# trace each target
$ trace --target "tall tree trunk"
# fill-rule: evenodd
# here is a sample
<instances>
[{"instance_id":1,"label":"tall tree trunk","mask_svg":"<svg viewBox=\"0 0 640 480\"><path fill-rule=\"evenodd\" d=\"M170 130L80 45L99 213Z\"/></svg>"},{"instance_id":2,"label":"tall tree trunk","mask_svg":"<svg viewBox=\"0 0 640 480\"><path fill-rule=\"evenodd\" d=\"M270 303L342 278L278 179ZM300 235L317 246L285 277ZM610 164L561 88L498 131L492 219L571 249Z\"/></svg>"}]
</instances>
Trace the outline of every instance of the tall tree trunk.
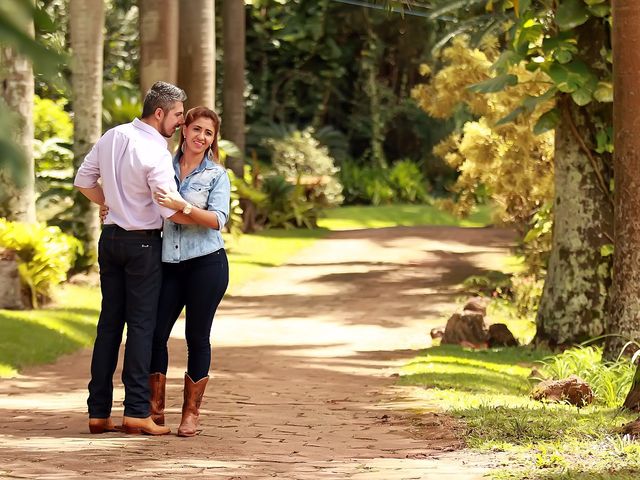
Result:
<instances>
[{"instance_id":1,"label":"tall tree trunk","mask_svg":"<svg viewBox=\"0 0 640 480\"><path fill-rule=\"evenodd\" d=\"M211 108L215 108L215 0L180 0L179 61L178 85L186 91L188 98L186 104L186 108L202 105Z\"/></svg>"},{"instance_id":2,"label":"tall tree trunk","mask_svg":"<svg viewBox=\"0 0 640 480\"><path fill-rule=\"evenodd\" d=\"M605 123L612 120L611 103L592 102L584 107L578 107L567 94L562 94L557 101L562 120L556 130L555 161L554 167L555 187L553 239L546 280L537 316L537 330L535 342L549 344L550 346L575 344L604 334L608 290L610 285L611 256L602 256L602 247L612 243L613 203L609 188L612 166L610 155L595 153L596 119ZM577 29L579 55L594 69L599 69L602 62L600 50L609 46L609 33L600 19L593 18Z\"/></svg>"},{"instance_id":3,"label":"tall tree trunk","mask_svg":"<svg viewBox=\"0 0 640 480\"><path fill-rule=\"evenodd\" d=\"M74 168L76 172L86 155L101 136L102 98L104 6L103 0L70 0L70 37L72 52L72 78L74 122ZM85 197L77 192L75 198L77 213L78 230L76 234L84 243L87 265L91 265L95 262L99 230L99 220L97 206L88 201Z\"/></svg>"},{"instance_id":4,"label":"tall tree trunk","mask_svg":"<svg viewBox=\"0 0 640 480\"><path fill-rule=\"evenodd\" d=\"M559 101L559 107L564 113L562 122L556 131L555 160L555 183L554 218L552 247L545 284L537 316L537 330L535 343L545 343L551 346L575 344L600 335L604 332L605 306L609 281L610 257L601 256L601 247L610 243L612 205L608 192L608 183L603 181L600 166L601 160L593 156L582 135L591 130L590 117L585 108L577 107L567 96Z\"/></svg>"},{"instance_id":5,"label":"tall tree trunk","mask_svg":"<svg viewBox=\"0 0 640 480\"><path fill-rule=\"evenodd\" d=\"M638 73L640 66L640 31L637 26L640 21L640 4L635 0L617 0L613 2L614 108L614 146L615 222L614 265L609 313L607 324L608 333L617 335L606 338L605 356L610 359L619 355L626 342L630 340L640 341L640 227L638 216L640 209L640 138L637 132L640 115L640 80ZM640 367L638 367L631 389L624 403L625 407L640 411Z\"/></svg>"},{"instance_id":6,"label":"tall tree trunk","mask_svg":"<svg viewBox=\"0 0 640 480\"><path fill-rule=\"evenodd\" d=\"M244 0L223 0L223 22L224 72L223 95L223 111L222 134L225 139L233 142L244 156L245 148L245 111L244 107L245 69L245 9ZM238 177L242 178L244 161L242 156L235 158L227 158L227 165Z\"/></svg>"},{"instance_id":7,"label":"tall tree trunk","mask_svg":"<svg viewBox=\"0 0 640 480\"><path fill-rule=\"evenodd\" d=\"M33 150L34 127L33 118L34 80L32 65L29 59L18 53L15 49L0 45L0 92L10 111L16 115L16 143L22 152L23 156L23 164L18 166L21 181L17 185L14 177L7 171L0 171L0 216L12 221L36 222L35 197L35 180ZM33 19L26 12L16 12L15 18L21 18L21 26L24 32L33 37L34 33ZM24 13L23 17L18 13Z\"/></svg>"},{"instance_id":8,"label":"tall tree trunk","mask_svg":"<svg viewBox=\"0 0 640 480\"><path fill-rule=\"evenodd\" d=\"M140 86L143 95L155 82L160 80L174 84L177 83L178 71L178 53L179 17L178 0L139 0L140 50Z\"/></svg>"},{"instance_id":9,"label":"tall tree trunk","mask_svg":"<svg viewBox=\"0 0 640 480\"><path fill-rule=\"evenodd\" d=\"M385 156L383 147L384 137L384 122L382 115L381 95L379 90L378 81L378 71L380 59L382 52L379 39L375 32L368 12L363 9L363 15L365 19L367 30L367 43L365 48L362 53L362 69L365 76L364 81L364 90L369 97L371 124L371 140L370 138L371 159L376 166L382 168L387 168L387 162Z\"/></svg>"}]
</instances>

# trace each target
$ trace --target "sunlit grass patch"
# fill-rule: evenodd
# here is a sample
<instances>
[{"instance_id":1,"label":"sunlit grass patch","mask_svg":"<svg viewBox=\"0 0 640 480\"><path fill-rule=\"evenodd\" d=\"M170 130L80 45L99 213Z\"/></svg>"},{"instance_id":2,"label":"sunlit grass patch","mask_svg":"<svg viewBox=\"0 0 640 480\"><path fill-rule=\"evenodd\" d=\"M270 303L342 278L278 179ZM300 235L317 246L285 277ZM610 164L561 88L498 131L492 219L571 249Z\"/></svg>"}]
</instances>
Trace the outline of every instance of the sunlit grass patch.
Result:
<instances>
[{"instance_id":1,"label":"sunlit grass patch","mask_svg":"<svg viewBox=\"0 0 640 480\"><path fill-rule=\"evenodd\" d=\"M512 454L509 468L494 472L494 478L507 479L613 479L640 478L640 443L622 439L615 430L638 415L619 410L627 388L628 376L633 374L633 366L624 362L613 364L601 363L601 350L596 347L585 347L569 350L559 356L525 347L476 351L447 345L427 349L403 368L399 380L400 384L424 386L427 405L437 405L466 424L465 439L469 447L487 451L506 451ZM547 404L531 400L529 394L534 380L529 378L534 365L546 376L577 374L591 382L596 394L596 404L581 409L565 404ZM613 403L606 390L619 392Z\"/></svg>"},{"instance_id":2,"label":"sunlit grass patch","mask_svg":"<svg viewBox=\"0 0 640 480\"><path fill-rule=\"evenodd\" d=\"M0 378L6 378L15 376L17 374L17 370L14 368L8 365L4 364L0 364Z\"/></svg>"},{"instance_id":3,"label":"sunlit grass patch","mask_svg":"<svg viewBox=\"0 0 640 480\"><path fill-rule=\"evenodd\" d=\"M95 334L95 328L100 308L100 292L95 288L66 285L57 292L54 304L42 309L23 311L0 310L0 373L2 377L11 376L26 366L54 361L58 356L92 345Z\"/></svg>"},{"instance_id":4,"label":"sunlit grass patch","mask_svg":"<svg viewBox=\"0 0 640 480\"><path fill-rule=\"evenodd\" d=\"M421 226L425 225L444 226L479 227L489 226L492 222L491 218L492 210L491 206L481 206L467 218L463 219L458 218L450 213L430 205L386 205L382 206L350 206L327 210L325 217L318 221L320 227L332 230L347 230L369 228L380 228L398 226Z\"/></svg>"}]
</instances>

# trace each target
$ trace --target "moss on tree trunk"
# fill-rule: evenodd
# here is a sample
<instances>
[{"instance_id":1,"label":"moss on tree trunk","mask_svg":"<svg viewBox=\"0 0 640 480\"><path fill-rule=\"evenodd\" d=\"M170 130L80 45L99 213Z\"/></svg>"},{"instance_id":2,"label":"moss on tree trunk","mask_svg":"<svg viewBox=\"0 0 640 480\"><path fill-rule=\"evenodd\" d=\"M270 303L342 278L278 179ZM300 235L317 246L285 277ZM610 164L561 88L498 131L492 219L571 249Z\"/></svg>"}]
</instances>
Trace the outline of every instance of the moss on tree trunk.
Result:
<instances>
[{"instance_id":1,"label":"moss on tree trunk","mask_svg":"<svg viewBox=\"0 0 640 480\"><path fill-rule=\"evenodd\" d=\"M610 259L601 255L601 247L610 243L612 205L607 192L607 184L602 175L602 160L594 156L586 144L584 133L591 131L588 112L574 105L569 99L560 99L559 107L563 112L563 120L556 132L554 222L552 249L544 288L537 316L537 331L535 342L548 344L552 346L574 344L600 335L604 332L605 306L610 274Z\"/></svg>"}]
</instances>

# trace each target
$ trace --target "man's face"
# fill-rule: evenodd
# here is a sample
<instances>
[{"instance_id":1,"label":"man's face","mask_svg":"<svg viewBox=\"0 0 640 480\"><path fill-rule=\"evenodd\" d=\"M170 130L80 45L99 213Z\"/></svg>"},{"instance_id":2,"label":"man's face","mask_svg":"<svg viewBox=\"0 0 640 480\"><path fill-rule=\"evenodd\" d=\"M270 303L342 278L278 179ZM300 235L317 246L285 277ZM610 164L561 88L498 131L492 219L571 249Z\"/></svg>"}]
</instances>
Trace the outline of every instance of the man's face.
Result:
<instances>
[{"instance_id":1,"label":"man's face","mask_svg":"<svg viewBox=\"0 0 640 480\"><path fill-rule=\"evenodd\" d=\"M184 124L184 107L182 102L176 102L166 113L160 109L161 115L159 133L167 138L171 138L177 129Z\"/></svg>"}]
</instances>

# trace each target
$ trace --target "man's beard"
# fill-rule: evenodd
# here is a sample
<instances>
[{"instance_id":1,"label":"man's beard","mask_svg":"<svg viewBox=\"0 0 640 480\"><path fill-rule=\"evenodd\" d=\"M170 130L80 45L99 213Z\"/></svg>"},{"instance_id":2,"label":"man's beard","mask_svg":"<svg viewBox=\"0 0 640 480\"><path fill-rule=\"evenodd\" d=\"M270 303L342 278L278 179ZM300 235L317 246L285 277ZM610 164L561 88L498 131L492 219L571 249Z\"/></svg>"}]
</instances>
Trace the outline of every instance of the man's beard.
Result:
<instances>
[{"instance_id":1,"label":"man's beard","mask_svg":"<svg viewBox=\"0 0 640 480\"><path fill-rule=\"evenodd\" d=\"M176 128L175 127L169 131L166 126L164 122L161 124L161 128L160 131L161 135L168 139L172 137L176 130Z\"/></svg>"}]
</instances>

